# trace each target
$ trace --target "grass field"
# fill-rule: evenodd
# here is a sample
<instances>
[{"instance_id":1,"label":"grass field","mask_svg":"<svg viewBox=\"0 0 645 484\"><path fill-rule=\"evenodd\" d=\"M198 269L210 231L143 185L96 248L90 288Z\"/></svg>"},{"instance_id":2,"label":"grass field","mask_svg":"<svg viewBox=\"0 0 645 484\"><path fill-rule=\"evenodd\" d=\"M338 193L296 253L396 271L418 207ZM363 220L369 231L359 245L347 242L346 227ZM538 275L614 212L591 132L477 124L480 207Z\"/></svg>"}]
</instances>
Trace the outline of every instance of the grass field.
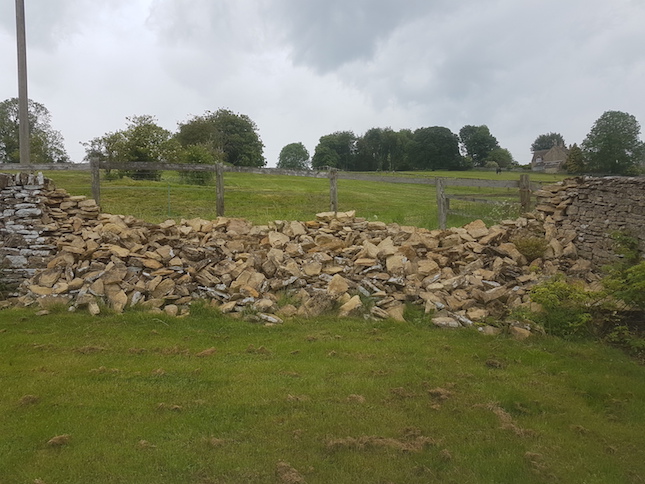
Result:
<instances>
[{"instance_id":1,"label":"grass field","mask_svg":"<svg viewBox=\"0 0 645 484\"><path fill-rule=\"evenodd\" d=\"M380 322L324 317L269 327L245 322L196 306L184 320L133 311L92 317L87 314L53 310L50 315L36 316L33 310L0 310L0 484L153 483L223 484L228 483L554 483L645 483L645 368L618 351L592 341L570 342L548 336L519 342L503 336L486 337L469 330L447 331L433 328L424 317L411 312L408 323ZM328 180L226 173L227 215L245 217L258 224L278 219L309 219L329 207ZM160 222L167 218L215 217L215 188L182 185L174 173L166 173L162 182L103 181L103 210ZM339 180L340 210L356 209L359 217L436 228L434 187ZM89 174L56 172L47 174L70 193L89 195ZM434 172L395 175L517 179L518 174ZM472 193L514 199L514 193L472 189ZM507 213L475 213L483 207L470 206L473 215L493 220ZM533 181L557 182L555 175L531 176ZM466 223L469 217L452 217L450 225Z\"/></svg>"},{"instance_id":2,"label":"grass field","mask_svg":"<svg viewBox=\"0 0 645 484\"><path fill-rule=\"evenodd\" d=\"M488 337L466 330L453 332L431 328L420 318L410 324L326 318L293 321L269 328L229 318L202 308L194 308L190 318L176 319L135 312L92 318L86 314L61 312L38 317L26 310L0 311L0 420L0 480L1 484L54 483L357 483L640 483L645 482L645 369L619 352L592 342L568 342L550 337L519 342L501 336Z\"/></svg>"},{"instance_id":3,"label":"grass field","mask_svg":"<svg viewBox=\"0 0 645 484\"><path fill-rule=\"evenodd\" d=\"M225 203L227 216L247 218L257 224L264 224L273 220L310 220L319 212L329 210L329 180L283 176L225 173ZM162 181L102 180L102 207L105 212L131 215L153 222L159 222L169 218L194 218L215 219L215 186L200 187L182 184L175 172L165 172ZM433 186L394 184L345 180L338 180L339 210L357 210L357 215L370 219L429 228L437 228L436 194ZM519 214L517 205L513 201L513 209L491 209L490 205L456 202L454 208L467 212L469 216L449 216L449 225L459 226L481 217L489 224L504 218L515 217ZM71 194L90 196L90 174L81 172L49 172L45 174L53 179L59 187L66 188ZM390 175L402 177L453 177L510 180L519 180L519 174L507 172L498 175L493 172L404 172ZM508 189L495 190L485 189L451 188L448 192L475 195L493 195L499 200L517 201L517 191ZM531 174L531 181L549 183L563 179L562 175Z\"/></svg>"}]
</instances>

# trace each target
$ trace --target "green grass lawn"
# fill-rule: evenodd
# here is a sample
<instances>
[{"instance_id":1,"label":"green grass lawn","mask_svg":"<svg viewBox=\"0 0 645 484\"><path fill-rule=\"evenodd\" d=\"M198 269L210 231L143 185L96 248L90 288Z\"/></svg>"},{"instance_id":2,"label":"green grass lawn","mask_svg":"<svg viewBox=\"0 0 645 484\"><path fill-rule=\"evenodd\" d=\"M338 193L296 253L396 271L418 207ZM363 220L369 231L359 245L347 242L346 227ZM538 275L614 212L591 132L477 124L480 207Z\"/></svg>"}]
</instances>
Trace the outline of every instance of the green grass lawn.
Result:
<instances>
[{"instance_id":1,"label":"green grass lawn","mask_svg":"<svg viewBox=\"0 0 645 484\"><path fill-rule=\"evenodd\" d=\"M433 328L419 320L413 324L327 318L291 321L273 328L236 320L202 308L193 308L191 317L179 319L136 312L92 318L88 314L60 312L38 317L28 310L0 311L0 484L47 483L360 483L550 483L554 482L633 483L645 482L645 369L620 352L592 342L568 342L550 337L517 342L503 336L486 337L469 330L447 331ZM50 438L70 435L63 445L49 445Z\"/></svg>"},{"instance_id":2,"label":"green grass lawn","mask_svg":"<svg viewBox=\"0 0 645 484\"><path fill-rule=\"evenodd\" d=\"M318 212L330 210L329 180L281 176L238 173L225 173L225 208L227 216L246 218L257 224L265 224L274 220L312 220ZM216 194L214 185L202 187L183 184L175 172L164 172L162 181L102 180L101 186L102 209L106 212L130 215L153 222L159 222L169 218L216 218ZM347 180L338 180L339 207L341 211L356 210L357 216L389 223L393 222L433 229L437 227L436 195L434 186L394 184ZM447 192L478 196L494 197L498 200L513 202L513 207L493 208L489 205L458 201L452 202L452 208L466 213L466 216L450 215L448 225L459 226L481 217L489 224L505 218L515 218L519 213L517 190L450 187ZM46 172L60 187L67 189L71 194L91 196L89 172ZM498 175L493 172L472 171L468 172L405 172L385 175L403 177L453 177L510 180L519 180L519 174L507 172ZM563 175L531 174L531 181L549 183L562 179Z\"/></svg>"}]
</instances>

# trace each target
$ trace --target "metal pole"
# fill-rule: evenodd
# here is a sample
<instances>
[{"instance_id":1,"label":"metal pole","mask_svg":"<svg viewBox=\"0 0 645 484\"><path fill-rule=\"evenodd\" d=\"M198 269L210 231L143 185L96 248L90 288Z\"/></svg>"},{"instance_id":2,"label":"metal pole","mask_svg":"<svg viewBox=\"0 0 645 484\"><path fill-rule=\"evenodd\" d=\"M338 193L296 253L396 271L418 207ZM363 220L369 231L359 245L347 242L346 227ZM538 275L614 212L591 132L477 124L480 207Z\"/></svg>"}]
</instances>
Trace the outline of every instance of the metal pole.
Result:
<instances>
[{"instance_id":1,"label":"metal pole","mask_svg":"<svg viewBox=\"0 0 645 484\"><path fill-rule=\"evenodd\" d=\"M25 19L24 0L16 0L16 23L18 62L19 105L19 127L20 161L21 164L30 164L30 149L29 144L30 136L28 110L27 72L26 49L26 38Z\"/></svg>"}]
</instances>

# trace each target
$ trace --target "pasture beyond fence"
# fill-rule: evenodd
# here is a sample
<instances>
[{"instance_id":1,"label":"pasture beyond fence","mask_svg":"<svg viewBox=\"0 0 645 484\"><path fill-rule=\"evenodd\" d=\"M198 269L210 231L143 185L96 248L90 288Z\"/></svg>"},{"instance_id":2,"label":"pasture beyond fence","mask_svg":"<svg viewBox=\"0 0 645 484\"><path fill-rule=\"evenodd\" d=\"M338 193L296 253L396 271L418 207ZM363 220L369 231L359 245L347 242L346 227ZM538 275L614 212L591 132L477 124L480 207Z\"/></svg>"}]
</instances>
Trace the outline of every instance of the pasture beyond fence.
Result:
<instances>
[{"instance_id":1,"label":"pasture beyond fence","mask_svg":"<svg viewBox=\"0 0 645 484\"><path fill-rule=\"evenodd\" d=\"M394 184L428 185L436 188L437 225L442 229L446 228L448 215L474 216L474 212L464 213L475 204L484 204L491 209L495 206L507 208L512 207L515 214L531 209L531 192L540 188L539 184L530 182L529 175L523 173L518 180L492 180L461 178L429 177L425 178L357 173L339 171L333 168L325 171L302 171L271 168L238 167L219 164L214 165L138 162L123 162L113 163L94 161L90 163L78 164L19 165L11 166L11 170L24 171L66 171L91 171L91 193L97 204L101 204L101 191L100 170L203 172L213 172L215 175L216 215L225 216L225 199L224 172L303 177L329 180L329 211L338 212L338 180L348 180ZM496 190L507 189L502 201L494 199L500 196L500 192L492 193ZM461 189L469 190L469 193L453 193ZM473 196L472 189L477 189L477 193ZM465 211L464 204L469 204Z\"/></svg>"}]
</instances>

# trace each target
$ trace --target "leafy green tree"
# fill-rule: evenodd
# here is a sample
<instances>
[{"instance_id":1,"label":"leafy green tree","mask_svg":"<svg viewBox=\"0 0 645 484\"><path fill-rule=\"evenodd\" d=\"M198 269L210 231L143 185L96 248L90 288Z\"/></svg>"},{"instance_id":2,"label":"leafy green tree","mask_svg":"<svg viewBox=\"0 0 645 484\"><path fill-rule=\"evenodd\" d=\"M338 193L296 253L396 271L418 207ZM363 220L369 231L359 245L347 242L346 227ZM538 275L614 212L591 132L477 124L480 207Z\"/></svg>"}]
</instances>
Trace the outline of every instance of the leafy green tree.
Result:
<instances>
[{"instance_id":1,"label":"leafy green tree","mask_svg":"<svg viewBox=\"0 0 645 484\"><path fill-rule=\"evenodd\" d=\"M191 145L181 150L179 158L182 163L191 164L215 164L215 158L209 149L203 145ZM195 185L208 185L213 179L215 174L211 171L180 171L179 173L180 177L184 182Z\"/></svg>"},{"instance_id":2,"label":"leafy green tree","mask_svg":"<svg viewBox=\"0 0 645 484\"><path fill-rule=\"evenodd\" d=\"M464 161L459 151L459 137L447 128L435 126L420 128L414 131L413 138L408 150L411 163L414 169L423 170L435 170L439 169L454 170L464 169Z\"/></svg>"},{"instance_id":3,"label":"leafy green tree","mask_svg":"<svg viewBox=\"0 0 645 484\"><path fill-rule=\"evenodd\" d=\"M379 170L385 156L386 149L384 143L383 128L371 128L361 137L356 141L356 166L359 171L374 171Z\"/></svg>"},{"instance_id":4,"label":"leafy green tree","mask_svg":"<svg viewBox=\"0 0 645 484\"><path fill-rule=\"evenodd\" d=\"M65 150L62 134L51 127L51 116L48 110L44 105L28 99L28 116L30 128L30 161L34 164L41 164L69 162L69 157ZM0 102L0 163L20 163L19 133L19 101L16 97Z\"/></svg>"},{"instance_id":5,"label":"leafy green tree","mask_svg":"<svg viewBox=\"0 0 645 484\"><path fill-rule=\"evenodd\" d=\"M276 168L298 170L306 170L310 169L310 156L308 151L304 145L300 142L287 144L283 147L279 155L279 160Z\"/></svg>"},{"instance_id":6,"label":"leafy green tree","mask_svg":"<svg viewBox=\"0 0 645 484\"><path fill-rule=\"evenodd\" d=\"M392 163L387 169L391 171L406 171L413 170L413 167L410 158L411 147L413 146L414 134L412 130L408 129L402 129L396 133L397 141L397 147L391 159Z\"/></svg>"},{"instance_id":7,"label":"leafy green tree","mask_svg":"<svg viewBox=\"0 0 645 484\"><path fill-rule=\"evenodd\" d=\"M485 125L478 126L466 125L459 130L459 137L464 153L471 158L475 166L483 166L487 159L489 153L494 149L499 148L498 140L490 133L489 128Z\"/></svg>"},{"instance_id":8,"label":"leafy green tree","mask_svg":"<svg viewBox=\"0 0 645 484\"><path fill-rule=\"evenodd\" d=\"M202 145L208 149L216 160L221 159L225 162L235 166L261 167L267 163L263 155L264 145L259 137L257 125L246 115L238 114L226 109L219 109L214 113L207 111L203 116L196 116L180 125L175 138L185 147L192 145Z\"/></svg>"},{"instance_id":9,"label":"leafy green tree","mask_svg":"<svg viewBox=\"0 0 645 484\"><path fill-rule=\"evenodd\" d=\"M555 146L565 146L565 141L562 135L559 133L550 132L550 133L539 135L531 145L531 151L533 152L543 150L548 150Z\"/></svg>"},{"instance_id":10,"label":"leafy green tree","mask_svg":"<svg viewBox=\"0 0 645 484\"><path fill-rule=\"evenodd\" d=\"M487 158L487 162L491 161L497 163L499 168L509 168L515 164L513 157L509 150L504 148L495 148L488 154Z\"/></svg>"},{"instance_id":11,"label":"leafy green tree","mask_svg":"<svg viewBox=\"0 0 645 484\"><path fill-rule=\"evenodd\" d=\"M157 125L155 117L148 115L127 117L127 129L107 133L101 137L95 138L84 144L86 152L85 160L95 157L102 161L119 162L179 162L181 147L171 136L171 132ZM146 179L159 180L161 173L155 170L120 170L119 173L135 179Z\"/></svg>"},{"instance_id":12,"label":"leafy green tree","mask_svg":"<svg viewBox=\"0 0 645 484\"><path fill-rule=\"evenodd\" d=\"M370 128L357 142L357 152L356 169L362 171L394 171L404 164L405 156L405 150L408 139L408 134L404 131L397 132L389 128Z\"/></svg>"},{"instance_id":13,"label":"leafy green tree","mask_svg":"<svg viewBox=\"0 0 645 484\"><path fill-rule=\"evenodd\" d=\"M326 167L332 167L348 171L355 170L355 165L357 136L351 131L340 131L325 135L320 138L312 159L312 168L319 169Z\"/></svg>"},{"instance_id":14,"label":"leafy green tree","mask_svg":"<svg viewBox=\"0 0 645 484\"><path fill-rule=\"evenodd\" d=\"M569 149L569 152L564 167L568 173L575 174L579 174L584 172L585 168L584 157L584 153L578 145L574 143Z\"/></svg>"},{"instance_id":15,"label":"leafy green tree","mask_svg":"<svg viewBox=\"0 0 645 484\"><path fill-rule=\"evenodd\" d=\"M639 139L640 131L640 125L634 116L620 111L607 111L596 121L581 146L587 162L587 170L591 172L614 174L629 174L636 170L643 157L643 142Z\"/></svg>"}]
</instances>

